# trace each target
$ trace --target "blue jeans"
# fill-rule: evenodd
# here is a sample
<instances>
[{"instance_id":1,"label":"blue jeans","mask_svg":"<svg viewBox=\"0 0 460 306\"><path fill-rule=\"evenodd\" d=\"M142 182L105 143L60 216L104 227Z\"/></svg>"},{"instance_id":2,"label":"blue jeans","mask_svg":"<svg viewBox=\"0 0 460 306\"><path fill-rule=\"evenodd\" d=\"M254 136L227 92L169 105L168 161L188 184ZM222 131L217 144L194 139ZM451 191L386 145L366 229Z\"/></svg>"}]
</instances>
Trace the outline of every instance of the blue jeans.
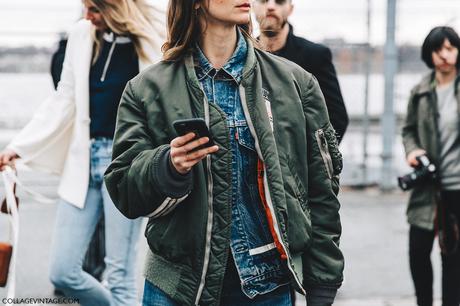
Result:
<instances>
[{"instance_id":1,"label":"blue jeans","mask_svg":"<svg viewBox=\"0 0 460 306\"><path fill-rule=\"evenodd\" d=\"M221 300L219 305L224 306L292 306L290 288L287 284L271 292L262 295L258 295L252 299L248 298L242 291L240 285L234 289L236 290L228 291L221 296ZM143 301L143 306L180 306L180 305L167 296L164 292L146 280L145 283Z\"/></svg>"},{"instance_id":2,"label":"blue jeans","mask_svg":"<svg viewBox=\"0 0 460 306\"><path fill-rule=\"evenodd\" d=\"M141 219L129 220L118 211L109 196L103 180L103 174L111 160L112 141L108 139L98 139L92 142L91 151L91 162L90 181L84 209L80 209L61 199L58 205L51 257L50 279L55 286L60 289L68 296L78 298L82 306L132 306L137 304L136 275L136 248L140 233ZM82 270L83 259L98 221L103 213L105 218L106 252L105 262L106 268L103 284L87 273Z\"/></svg>"}]
</instances>

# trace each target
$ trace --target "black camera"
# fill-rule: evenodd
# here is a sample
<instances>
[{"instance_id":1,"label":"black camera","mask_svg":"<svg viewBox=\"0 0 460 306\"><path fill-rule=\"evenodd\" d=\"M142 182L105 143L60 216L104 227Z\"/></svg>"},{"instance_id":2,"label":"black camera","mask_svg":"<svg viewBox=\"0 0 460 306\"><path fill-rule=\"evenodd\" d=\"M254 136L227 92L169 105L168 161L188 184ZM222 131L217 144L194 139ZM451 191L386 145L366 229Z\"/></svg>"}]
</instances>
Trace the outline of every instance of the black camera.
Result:
<instances>
[{"instance_id":1,"label":"black camera","mask_svg":"<svg viewBox=\"0 0 460 306\"><path fill-rule=\"evenodd\" d=\"M436 179L436 167L430 160L426 155L422 155L415 158L419 163L413 172L398 178L398 185L402 190L406 191L411 189L422 182L433 181Z\"/></svg>"}]
</instances>

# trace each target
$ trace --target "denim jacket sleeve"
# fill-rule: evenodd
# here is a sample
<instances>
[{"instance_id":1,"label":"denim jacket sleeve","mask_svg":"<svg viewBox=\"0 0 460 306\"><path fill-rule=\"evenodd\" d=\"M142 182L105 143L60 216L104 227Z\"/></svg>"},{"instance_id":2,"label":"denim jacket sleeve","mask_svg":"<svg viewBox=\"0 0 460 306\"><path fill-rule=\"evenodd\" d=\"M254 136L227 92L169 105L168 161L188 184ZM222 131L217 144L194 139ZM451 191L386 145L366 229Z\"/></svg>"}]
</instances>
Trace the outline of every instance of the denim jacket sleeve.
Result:
<instances>
[{"instance_id":1,"label":"denim jacket sleeve","mask_svg":"<svg viewBox=\"0 0 460 306\"><path fill-rule=\"evenodd\" d=\"M192 173L182 176L174 172L169 161L170 146L166 144L155 144L145 117L146 111L141 101L137 98L131 81L127 85L121 99L117 119L117 125L114 140L112 162L105 174L105 180L109 194L117 208L127 217L132 219L142 216L154 218L162 216L170 212L182 201L186 198L191 191L192 185Z\"/></svg>"}]
</instances>

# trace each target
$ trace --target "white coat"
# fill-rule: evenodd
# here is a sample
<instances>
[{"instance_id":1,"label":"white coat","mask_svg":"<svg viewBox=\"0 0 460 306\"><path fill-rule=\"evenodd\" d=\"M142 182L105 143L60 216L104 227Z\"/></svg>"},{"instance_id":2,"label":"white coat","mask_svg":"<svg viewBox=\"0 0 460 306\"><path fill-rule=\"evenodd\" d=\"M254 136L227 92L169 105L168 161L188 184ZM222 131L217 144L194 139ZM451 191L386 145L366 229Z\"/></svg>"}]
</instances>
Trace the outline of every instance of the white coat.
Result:
<instances>
[{"instance_id":1,"label":"white coat","mask_svg":"<svg viewBox=\"0 0 460 306\"><path fill-rule=\"evenodd\" d=\"M79 208L84 208L90 174L90 145L89 88L89 75L92 57L93 41L91 34L91 23L83 19L75 25L69 34L61 78L56 91L46 100L40 106L31 120L7 147L18 154L22 163L33 169L61 175L58 193L61 198ZM160 60L160 41L162 33L158 33L160 39L152 44L141 41L142 46L150 62L139 60L139 71Z\"/></svg>"}]
</instances>

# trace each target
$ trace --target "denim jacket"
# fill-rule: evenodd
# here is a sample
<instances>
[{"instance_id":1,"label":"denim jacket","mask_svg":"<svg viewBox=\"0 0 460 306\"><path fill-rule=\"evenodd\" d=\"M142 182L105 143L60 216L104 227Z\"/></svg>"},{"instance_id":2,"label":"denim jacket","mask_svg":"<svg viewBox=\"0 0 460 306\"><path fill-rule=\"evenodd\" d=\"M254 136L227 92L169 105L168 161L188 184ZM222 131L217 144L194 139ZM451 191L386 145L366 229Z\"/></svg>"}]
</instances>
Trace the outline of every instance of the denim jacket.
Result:
<instances>
[{"instance_id":1,"label":"denim jacket","mask_svg":"<svg viewBox=\"0 0 460 306\"><path fill-rule=\"evenodd\" d=\"M257 168L258 158L255 148L255 142L249 130L243 110L238 89L247 55L247 44L242 34L239 31L237 47L228 62L219 70L214 69L199 47L195 48L195 71L209 103L213 103L221 109L226 116L232 152L232 216L230 248L239 276L243 292L250 298L269 292L282 285L289 283L288 271L286 266L275 246L272 236L269 229L264 209L259 194L257 182Z\"/></svg>"}]
</instances>

